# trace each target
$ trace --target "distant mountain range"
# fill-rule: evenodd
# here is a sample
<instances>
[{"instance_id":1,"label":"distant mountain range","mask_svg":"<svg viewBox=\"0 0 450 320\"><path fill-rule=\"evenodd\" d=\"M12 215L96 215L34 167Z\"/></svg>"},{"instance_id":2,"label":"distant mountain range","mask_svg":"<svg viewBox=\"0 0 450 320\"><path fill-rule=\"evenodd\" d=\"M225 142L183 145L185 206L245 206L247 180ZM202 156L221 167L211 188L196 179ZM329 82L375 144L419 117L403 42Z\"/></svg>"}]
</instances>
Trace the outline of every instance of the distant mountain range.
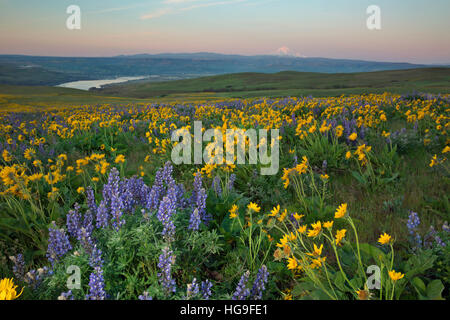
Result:
<instances>
[{"instance_id":1,"label":"distant mountain range","mask_svg":"<svg viewBox=\"0 0 450 320\"><path fill-rule=\"evenodd\" d=\"M339 59L299 57L267 55L246 56L240 55L229 55L213 53L167 53L163 54L149 54L123 55L112 57L58 57L11 55L0 55L0 83L18 85L54 85L77 80L91 80L131 76L164 75L182 76L187 78L199 76L246 72L274 73L282 71L292 71L334 73L348 73L390 70L398 70L429 67L429 65Z\"/></svg>"}]
</instances>

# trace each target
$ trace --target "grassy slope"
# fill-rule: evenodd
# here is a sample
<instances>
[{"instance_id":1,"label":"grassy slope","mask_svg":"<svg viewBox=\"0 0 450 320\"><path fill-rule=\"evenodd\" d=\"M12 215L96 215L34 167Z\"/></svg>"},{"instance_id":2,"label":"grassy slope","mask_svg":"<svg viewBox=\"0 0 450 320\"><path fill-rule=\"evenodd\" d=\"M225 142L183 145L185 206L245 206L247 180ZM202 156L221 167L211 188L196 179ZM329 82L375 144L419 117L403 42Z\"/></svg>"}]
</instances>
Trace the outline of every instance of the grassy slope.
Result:
<instances>
[{"instance_id":1,"label":"grassy slope","mask_svg":"<svg viewBox=\"0 0 450 320\"><path fill-rule=\"evenodd\" d=\"M56 85L60 83L65 82L75 81L83 77L65 73L49 70L39 67L35 67L21 68L13 64L0 64L0 83L8 84L13 85L21 85L26 84L35 86L40 85L40 86L47 85Z\"/></svg>"},{"instance_id":2,"label":"grassy slope","mask_svg":"<svg viewBox=\"0 0 450 320\"><path fill-rule=\"evenodd\" d=\"M431 69L418 69L347 74L333 74L286 72L274 74L248 73L234 74L164 82L149 82L145 81L109 86L104 89L90 92L66 88L38 86L22 86L0 85L0 109L16 109L17 105L30 107L92 104L105 103L117 104L163 102L189 102L206 100L213 101L222 98L272 97L295 96L335 96L347 94L382 93L386 91L396 93L406 93L414 90L432 93L450 93L450 68L433 68Z\"/></svg>"},{"instance_id":3,"label":"grassy slope","mask_svg":"<svg viewBox=\"0 0 450 320\"><path fill-rule=\"evenodd\" d=\"M138 99L100 96L86 91L66 88L39 86L20 86L0 85L0 110L13 109L18 105L28 107L46 107L69 106L91 104L111 103L116 104L121 104L142 102L146 102L148 101Z\"/></svg>"},{"instance_id":4,"label":"grassy slope","mask_svg":"<svg viewBox=\"0 0 450 320\"><path fill-rule=\"evenodd\" d=\"M100 94L123 96L138 98L150 98L176 96L181 94L202 93L214 92L216 96L225 97L246 97L267 96L271 97L308 95L319 96L331 96L343 94L379 93L387 91L398 93L410 92L414 90L435 93L450 93L450 68L428 68L426 69L418 69L374 72L364 73L339 74L308 73L287 71L274 74L250 73L231 74L167 82L138 82L127 84L112 85L98 91Z\"/></svg>"}]
</instances>

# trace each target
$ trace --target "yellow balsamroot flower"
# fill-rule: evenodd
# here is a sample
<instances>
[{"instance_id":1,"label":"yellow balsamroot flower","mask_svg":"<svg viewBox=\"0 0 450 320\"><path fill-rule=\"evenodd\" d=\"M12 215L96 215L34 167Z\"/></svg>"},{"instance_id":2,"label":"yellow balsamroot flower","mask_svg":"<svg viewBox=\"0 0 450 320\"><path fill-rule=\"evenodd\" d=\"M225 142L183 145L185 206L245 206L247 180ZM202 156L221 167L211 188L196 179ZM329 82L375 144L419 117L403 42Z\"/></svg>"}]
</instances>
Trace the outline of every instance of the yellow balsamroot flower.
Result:
<instances>
[{"instance_id":1,"label":"yellow balsamroot flower","mask_svg":"<svg viewBox=\"0 0 450 320\"><path fill-rule=\"evenodd\" d=\"M119 155L115 158L115 162L116 164L120 163L124 163L125 161L125 156L123 155Z\"/></svg>"},{"instance_id":2,"label":"yellow balsamroot flower","mask_svg":"<svg viewBox=\"0 0 450 320\"><path fill-rule=\"evenodd\" d=\"M345 156L345 157L347 160L351 158L352 154L351 151L347 151L346 155Z\"/></svg>"},{"instance_id":3,"label":"yellow balsamroot flower","mask_svg":"<svg viewBox=\"0 0 450 320\"><path fill-rule=\"evenodd\" d=\"M390 277L393 282L394 280L394 282L399 280L403 278L404 276L405 275L400 272L395 272L395 270L392 270L388 272Z\"/></svg>"},{"instance_id":4,"label":"yellow balsamroot flower","mask_svg":"<svg viewBox=\"0 0 450 320\"><path fill-rule=\"evenodd\" d=\"M317 222L312 224L311 225L312 229L308 231L307 237L315 237L320 233L322 229L322 225L320 221Z\"/></svg>"},{"instance_id":5,"label":"yellow balsamroot flower","mask_svg":"<svg viewBox=\"0 0 450 320\"><path fill-rule=\"evenodd\" d=\"M299 226L299 229L298 227L297 232L301 233L299 234L304 234L306 232L307 226L308 225L302 225L304 226Z\"/></svg>"},{"instance_id":6,"label":"yellow balsamroot flower","mask_svg":"<svg viewBox=\"0 0 450 320\"><path fill-rule=\"evenodd\" d=\"M229 211L230 215L230 219L234 219L234 218L238 217L237 210L238 212L239 207L235 204L234 203Z\"/></svg>"},{"instance_id":7,"label":"yellow balsamroot flower","mask_svg":"<svg viewBox=\"0 0 450 320\"><path fill-rule=\"evenodd\" d=\"M277 205L277 207L275 207L271 210L271 214L267 215L272 217L275 216L279 213L280 209L280 205Z\"/></svg>"},{"instance_id":8,"label":"yellow balsamroot flower","mask_svg":"<svg viewBox=\"0 0 450 320\"><path fill-rule=\"evenodd\" d=\"M288 234L288 238L290 242L291 240L291 242L296 240L297 238L297 236L292 233L294 232L290 232L290 234Z\"/></svg>"},{"instance_id":9,"label":"yellow balsamroot flower","mask_svg":"<svg viewBox=\"0 0 450 320\"><path fill-rule=\"evenodd\" d=\"M279 243L276 244L276 246L282 248L286 246L288 242L289 241L288 236L286 233L283 237L284 238L281 238Z\"/></svg>"},{"instance_id":10,"label":"yellow balsamroot flower","mask_svg":"<svg viewBox=\"0 0 450 320\"><path fill-rule=\"evenodd\" d=\"M283 171L282 181L284 181L284 188L287 189L287 187L288 187L290 183L289 174L294 170L296 169L290 169L284 168Z\"/></svg>"},{"instance_id":11,"label":"yellow balsamroot flower","mask_svg":"<svg viewBox=\"0 0 450 320\"><path fill-rule=\"evenodd\" d=\"M443 150L442 153L443 154L450 152L450 146L446 146Z\"/></svg>"},{"instance_id":12,"label":"yellow balsamroot flower","mask_svg":"<svg viewBox=\"0 0 450 320\"><path fill-rule=\"evenodd\" d=\"M42 179L43 175L42 173L36 173L31 175L27 178L32 182Z\"/></svg>"},{"instance_id":13,"label":"yellow balsamroot flower","mask_svg":"<svg viewBox=\"0 0 450 320\"><path fill-rule=\"evenodd\" d=\"M343 203L345 204L341 204L338 208L335 213L335 219L338 219L344 217L347 211L347 203Z\"/></svg>"},{"instance_id":14,"label":"yellow balsamroot flower","mask_svg":"<svg viewBox=\"0 0 450 320\"><path fill-rule=\"evenodd\" d=\"M294 270L298 267L298 263L295 257L292 257L288 259L288 264L287 266L289 270Z\"/></svg>"},{"instance_id":15,"label":"yellow balsamroot flower","mask_svg":"<svg viewBox=\"0 0 450 320\"><path fill-rule=\"evenodd\" d=\"M40 160L34 160L33 162L33 166L38 167L40 167L42 165L42 161Z\"/></svg>"},{"instance_id":16,"label":"yellow balsamroot flower","mask_svg":"<svg viewBox=\"0 0 450 320\"><path fill-rule=\"evenodd\" d=\"M342 125L340 125L336 127L335 131L336 137L340 138L343 135L344 129Z\"/></svg>"},{"instance_id":17,"label":"yellow balsamroot flower","mask_svg":"<svg viewBox=\"0 0 450 320\"><path fill-rule=\"evenodd\" d=\"M378 240L379 243L383 245L389 243L391 240L391 236L389 234L385 233L381 235L380 236Z\"/></svg>"},{"instance_id":18,"label":"yellow balsamroot flower","mask_svg":"<svg viewBox=\"0 0 450 320\"><path fill-rule=\"evenodd\" d=\"M24 157L28 160L31 160L36 153L34 149L30 148L27 148L24 153Z\"/></svg>"},{"instance_id":19,"label":"yellow balsamroot flower","mask_svg":"<svg viewBox=\"0 0 450 320\"><path fill-rule=\"evenodd\" d=\"M281 215L277 218L280 222L283 222L287 216L288 212L286 208Z\"/></svg>"},{"instance_id":20,"label":"yellow balsamroot flower","mask_svg":"<svg viewBox=\"0 0 450 320\"><path fill-rule=\"evenodd\" d=\"M325 180L328 180L329 178L330 177L326 174L324 174L320 175L321 178Z\"/></svg>"},{"instance_id":21,"label":"yellow balsamroot flower","mask_svg":"<svg viewBox=\"0 0 450 320\"><path fill-rule=\"evenodd\" d=\"M326 221L328 222L324 222L323 225L324 228L328 228L328 229L332 228L334 222L332 221Z\"/></svg>"},{"instance_id":22,"label":"yellow balsamroot flower","mask_svg":"<svg viewBox=\"0 0 450 320\"><path fill-rule=\"evenodd\" d=\"M312 259L312 262L310 266L313 269L318 268L322 266L326 259L326 257L319 257L316 259Z\"/></svg>"},{"instance_id":23,"label":"yellow balsamroot flower","mask_svg":"<svg viewBox=\"0 0 450 320\"><path fill-rule=\"evenodd\" d=\"M297 212L293 214L294 219L298 221L299 220L305 216L303 215L299 215Z\"/></svg>"},{"instance_id":24,"label":"yellow balsamroot flower","mask_svg":"<svg viewBox=\"0 0 450 320\"><path fill-rule=\"evenodd\" d=\"M4 161L6 162L10 162L12 160L12 156L9 154L8 150L4 149L6 150L3 150L2 156Z\"/></svg>"},{"instance_id":25,"label":"yellow balsamroot flower","mask_svg":"<svg viewBox=\"0 0 450 320\"><path fill-rule=\"evenodd\" d=\"M351 141L355 141L356 140L358 136L357 137L357 133L353 132L355 133L353 133L347 138Z\"/></svg>"},{"instance_id":26,"label":"yellow balsamroot flower","mask_svg":"<svg viewBox=\"0 0 450 320\"><path fill-rule=\"evenodd\" d=\"M23 287L20 293L18 295L16 290L18 286L14 284L13 279L9 279L5 278L0 281L0 300L14 300L18 298L22 294L23 290Z\"/></svg>"},{"instance_id":27,"label":"yellow balsamroot flower","mask_svg":"<svg viewBox=\"0 0 450 320\"><path fill-rule=\"evenodd\" d=\"M341 244L341 242L345 236L347 230L345 229L340 229L342 230L338 230L335 237L336 237L335 241L337 246L340 246Z\"/></svg>"},{"instance_id":28,"label":"yellow balsamroot flower","mask_svg":"<svg viewBox=\"0 0 450 320\"><path fill-rule=\"evenodd\" d=\"M259 212L261 208L256 204L252 202L250 202L250 204L246 207L250 210L257 212Z\"/></svg>"},{"instance_id":29,"label":"yellow balsamroot flower","mask_svg":"<svg viewBox=\"0 0 450 320\"><path fill-rule=\"evenodd\" d=\"M52 191L47 194L49 199L54 199L58 193L59 191L59 189L55 187L52 187Z\"/></svg>"},{"instance_id":30,"label":"yellow balsamroot flower","mask_svg":"<svg viewBox=\"0 0 450 320\"><path fill-rule=\"evenodd\" d=\"M80 187L77 189L77 193L80 194L85 192L85 188L84 187Z\"/></svg>"},{"instance_id":31,"label":"yellow balsamroot flower","mask_svg":"<svg viewBox=\"0 0 450 320\"><path fill-rule=\"evenodd\" d=\"M322 253L323 248L323 244L322 243L320 247L315 246L317 245L315 244L313 244L314 249L312 253L307 253L307 255L314 256L320 256Z\"/></svg>"}]
</instances>

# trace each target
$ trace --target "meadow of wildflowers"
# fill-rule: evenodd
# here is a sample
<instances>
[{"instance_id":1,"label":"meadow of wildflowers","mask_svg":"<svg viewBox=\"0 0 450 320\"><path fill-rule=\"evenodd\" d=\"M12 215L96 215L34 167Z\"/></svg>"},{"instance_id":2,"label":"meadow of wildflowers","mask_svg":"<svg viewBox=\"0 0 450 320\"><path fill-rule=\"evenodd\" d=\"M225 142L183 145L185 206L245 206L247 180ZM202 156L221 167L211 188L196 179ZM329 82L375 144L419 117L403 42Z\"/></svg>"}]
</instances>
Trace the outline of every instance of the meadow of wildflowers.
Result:
<instances>
[{"instance_id":1,"label":"meadow of wildflowers","mask_svg":"<svg viewBox=\"0 0 450 320\"><path fill-rule=\"evenodd\" d=\"M0 118L0 299L52 299L73 300L248 299L442 299L448 297L449 273L449 153L450 95L401 95L386 94L358 95L327 98L303 98L228 100L217 102L111 105L47 108L37 107L25 112L1 111ZM280 130L280 172L272 176L260 176L261 164L205 163L201 165L175 165L171 160L171 131L190 127L200 119L206 129L213 128L218 130L255 128ZM69 285L69 266L76 266L79 273L78 286Z\"/></svg>"}]
</instances>

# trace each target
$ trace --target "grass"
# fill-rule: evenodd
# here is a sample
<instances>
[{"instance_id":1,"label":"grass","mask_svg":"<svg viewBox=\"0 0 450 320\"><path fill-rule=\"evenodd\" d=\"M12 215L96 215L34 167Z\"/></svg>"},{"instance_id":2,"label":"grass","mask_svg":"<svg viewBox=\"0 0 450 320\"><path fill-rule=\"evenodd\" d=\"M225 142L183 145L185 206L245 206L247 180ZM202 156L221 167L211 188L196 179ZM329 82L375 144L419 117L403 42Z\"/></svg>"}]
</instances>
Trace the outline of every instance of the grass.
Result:
<instances>
[{"instance_id":1,"label":"grass","mask_svg":"<svg viewBox=\"0 0 450 320\"><path fill-rule=\"evenodd\" d=\"M165 82L148 82L144 81L125 84L111 85L96 91L107 96L117 96L139 98L175 98L179 95L196 93L197 94L212 93L216 96L226 98L248 98L262 96L272 97L295 96L337 96L344 94L382 93L387 91L394 93L404 93L414 91L423 91L433 93L450 93L450 68L427 68L425 69L416 69L359 73L333 74L295 72L289 71L272 74L256 73L241 73Z\"/></svg>"},{"instance_id":2,"label":"grass","mask_svg":"<svg viewBox=\"0 0 450 320\"><path fill-rule=\"evenodd\" d=\"M67 88L43 86L26 86L0 85L0 109L16 110L19 106L26 108L86 105L105 103L120 105L135 103L194 102L205 101L212 102L226 98L241 98L303 96L326 97L355 94L381 93L388 92L401 94L416 91L435 93L450 93L450 68L430 68L428 69L418 69L391 71L345 74L330 74L293 72L287 71L274 74L252 73L242 73L182 80L159 82L135 81L128 83L108 86L100 90L86 91Z\"/></svg>"}]
</instances>

